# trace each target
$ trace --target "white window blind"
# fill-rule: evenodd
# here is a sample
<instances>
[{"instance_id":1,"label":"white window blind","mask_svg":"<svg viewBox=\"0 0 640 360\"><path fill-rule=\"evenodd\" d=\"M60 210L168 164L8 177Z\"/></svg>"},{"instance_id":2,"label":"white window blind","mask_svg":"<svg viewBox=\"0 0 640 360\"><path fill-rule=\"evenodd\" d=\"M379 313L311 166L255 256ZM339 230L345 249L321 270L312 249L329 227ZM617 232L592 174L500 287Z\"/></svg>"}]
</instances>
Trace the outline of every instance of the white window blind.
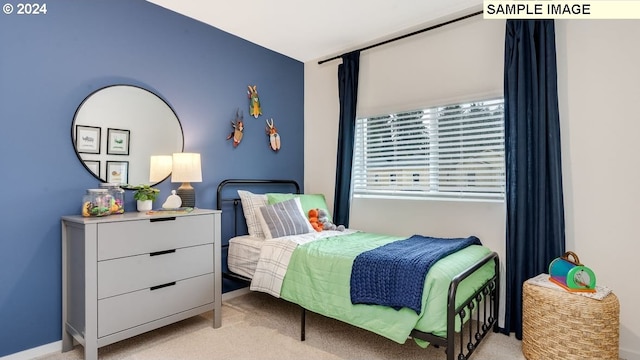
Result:
<instances>
[{"instance_id":1,"label":"white window blind","mask_svg":"<svg viewBox=\"0 0 640 360\"><path fill-rule=\"evenodd\" d=\"M480 199L504 199L505 178L504 163L504 100L496 99L470 102L357 119L356 126L352 179L353 196L372 197L447 198Z\"/></svg>"}]
</instances>

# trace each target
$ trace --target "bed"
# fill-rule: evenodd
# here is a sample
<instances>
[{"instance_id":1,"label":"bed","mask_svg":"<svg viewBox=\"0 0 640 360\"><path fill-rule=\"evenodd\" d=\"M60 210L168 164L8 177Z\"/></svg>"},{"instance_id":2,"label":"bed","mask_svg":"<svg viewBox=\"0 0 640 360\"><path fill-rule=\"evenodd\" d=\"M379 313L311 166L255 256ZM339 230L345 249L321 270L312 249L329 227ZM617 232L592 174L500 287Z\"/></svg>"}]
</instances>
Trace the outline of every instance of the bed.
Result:
<instances>
[{"instance_id":1,"label":"bed","mask_svg":"<svg viewBox=\"0 0 640 360\"><path fill-rule=\"evenodd\" d=\"M424 248L422 241L442 241L416 235L410 238L381 234L373 234L351 229L340 231L307 231L302 224L286 224L289 230L277 230L270 221L271 217L299 217L298 212L305 216L307 208L323 207L324 196L316 194L300 194L300 186L292 180L261 180L227 179L219 184L217 192L217 208L222 210L223 238L228 239L228 244L223 244L228 269L222 274L226 278L249 283L251 290L265 292L301 306L301 340L305 339L305 313L311 311L371 331L399 343L412 339L421 346L431 345L444 348L447 360L467 360L490 330L497 331L499 275L499 260L496 253L478 243L477 238L454 239L466 243L432 260L426 277L413 262L409 276L404 271L402 278L395 278L386 269L371 273L373 267L365 255L395 251L411 244ZM389 296L390 288L373 288L359 284L359 278L373 279L380 283L380 279L393 278L393 284L406 283L411 291L403 290L398 304L398 296ZM416 288L420 292L406 303L406 294L415 293ZM419 282L408 282L410 277L418 278ZM299 225L301 230L290 230Z\"/></svg>"}]
</instances>

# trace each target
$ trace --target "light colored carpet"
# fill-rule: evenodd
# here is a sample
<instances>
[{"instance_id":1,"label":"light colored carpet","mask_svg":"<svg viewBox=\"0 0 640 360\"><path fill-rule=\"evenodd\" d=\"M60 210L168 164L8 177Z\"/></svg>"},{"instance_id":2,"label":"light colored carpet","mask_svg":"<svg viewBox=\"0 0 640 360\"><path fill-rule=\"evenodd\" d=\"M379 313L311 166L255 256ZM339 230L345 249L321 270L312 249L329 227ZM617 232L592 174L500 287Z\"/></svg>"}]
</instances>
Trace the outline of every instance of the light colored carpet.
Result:
<instances>
[{"instance_id":1,"label":"light colored carpet","mask_svg":"<svg viewBox=\"0 0 640 360\"><path fill-rule=\"evenodd\" d=\"M425 350L409 340L404 344L399 344L373 333L315 314L307 312L306 341L299 341L300 321L300 311L297 306L265 294L252 292L223 302L222 313L222 328L212 329L211 313L203 314L99 349L99 358L106 360L126 359L131 360L165 360L184 359L189 360L210 359L325 359L329 360L348 359L447 359L443 349L430 346ZM469 360L516 360L525 359L521 350L521 342L512 337L490 332ZM37 358L41 360L79 360L84 358L82 346L76 346L73 351Z\"/></svg>"}]
</instances>

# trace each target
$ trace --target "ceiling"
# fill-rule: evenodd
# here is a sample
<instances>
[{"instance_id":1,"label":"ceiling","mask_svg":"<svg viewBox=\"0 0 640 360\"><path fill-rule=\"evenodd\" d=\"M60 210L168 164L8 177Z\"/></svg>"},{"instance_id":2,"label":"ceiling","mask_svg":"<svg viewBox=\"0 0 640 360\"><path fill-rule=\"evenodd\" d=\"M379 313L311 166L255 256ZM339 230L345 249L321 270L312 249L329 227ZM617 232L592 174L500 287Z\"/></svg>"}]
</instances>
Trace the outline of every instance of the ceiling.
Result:
<instances>
[{"instance_id":1,"label":"ceiling","mask_svg":"<svg viewBox=\"0 0 640 360\"><path fill-rule=\"evenodd\" d=\"M482 0L332 0L314 1L292 0L245 0L241 1L217 0L146 0L148 1L208 24L254 43L303 62L322 59L360 48L369 44L404 34L440 20L448 20L455 14L461 15L481 9Z\"/></svg>"}]
</instances>

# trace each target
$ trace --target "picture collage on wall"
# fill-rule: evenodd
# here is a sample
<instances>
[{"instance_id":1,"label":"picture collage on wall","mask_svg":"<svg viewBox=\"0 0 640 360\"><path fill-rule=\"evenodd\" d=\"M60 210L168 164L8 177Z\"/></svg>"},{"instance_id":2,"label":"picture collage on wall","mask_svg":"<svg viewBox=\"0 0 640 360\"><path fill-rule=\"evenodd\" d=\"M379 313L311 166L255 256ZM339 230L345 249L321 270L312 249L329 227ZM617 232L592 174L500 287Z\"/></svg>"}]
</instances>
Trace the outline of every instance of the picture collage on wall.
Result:
<instances>
[{"instance_id":1,"label":"picture collage on wall","mask_svg":"<svg viewBox=\"0 0 640 360\"><path fill-rule=\"evenodd\" d=\"M88 169L99 178L105 178L108 183L126 184L128 181L129 165L129 161L111 160L106 160L105 167L106 176L101 176L101 172L102 168L100 159L84 159L83 162L86 168ZM100 127L85 125L76 125L76 148L78 153L99 155L102 154L102 128ZM112 155L126 156L130 155L130 130L122 129L107 128L106 145L105 154Z\"/></svg>"}]
</instances>

